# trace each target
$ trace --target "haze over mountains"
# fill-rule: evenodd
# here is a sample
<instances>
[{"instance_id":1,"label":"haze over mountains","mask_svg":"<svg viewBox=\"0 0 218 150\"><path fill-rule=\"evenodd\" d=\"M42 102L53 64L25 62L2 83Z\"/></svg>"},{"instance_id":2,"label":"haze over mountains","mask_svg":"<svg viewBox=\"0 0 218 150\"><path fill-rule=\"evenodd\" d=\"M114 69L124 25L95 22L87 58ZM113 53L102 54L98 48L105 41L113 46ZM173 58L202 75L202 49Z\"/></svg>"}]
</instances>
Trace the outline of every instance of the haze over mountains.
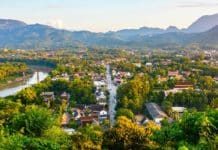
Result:
<instances>
[{"instance_id":1,"label":"haze over mountains","mask_svg":"<svg viewBox=\"0 0 218 150\"><path fill-rule=\"evenodd\" d=\"M167 29L155 28L143 27L139 29L126 29L114 32L101 33L97 33L86 31L74 31L62 30L58 29L45 25L38 24L28 25L21 21L12 20L0 19L0 47L14 48L33 49L49 49L68 48L82 46L92 46L115 47L123 47L140 48L144 47L161 48L170 48L187 46L192 45L197 45L204 48L218 48L218 14L210 15L204 16L200 18L192 24L186 29L179 29L173 26L168 27Z\"/></svg>"}]
</instances>

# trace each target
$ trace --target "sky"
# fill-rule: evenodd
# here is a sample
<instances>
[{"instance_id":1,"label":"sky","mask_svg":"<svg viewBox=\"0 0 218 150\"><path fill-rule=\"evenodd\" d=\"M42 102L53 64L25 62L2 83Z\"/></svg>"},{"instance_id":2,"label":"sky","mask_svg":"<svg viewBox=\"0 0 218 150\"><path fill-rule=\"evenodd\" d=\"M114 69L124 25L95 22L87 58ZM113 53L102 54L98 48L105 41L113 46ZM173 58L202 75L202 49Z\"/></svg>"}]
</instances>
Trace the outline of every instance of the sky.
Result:
<instances>
[{"instance_id":1,"label":"sky","mask_svg":"<svg viewBox=\"0 0 218 150\"><path fill-rule=\"evenodd\" d=\"M121 29L147 27L155 27L166 28L171 25L176 26L179 28L186 28L193 22L200 17L204 15L208 15L218 13L218 0L0 0L0 18L5 19L14 19L23 21L29 24L39 23L41 24L45 24L59 28L74 30L87 30L97 32L115 31Z\"/></svg>"}]
</instances>

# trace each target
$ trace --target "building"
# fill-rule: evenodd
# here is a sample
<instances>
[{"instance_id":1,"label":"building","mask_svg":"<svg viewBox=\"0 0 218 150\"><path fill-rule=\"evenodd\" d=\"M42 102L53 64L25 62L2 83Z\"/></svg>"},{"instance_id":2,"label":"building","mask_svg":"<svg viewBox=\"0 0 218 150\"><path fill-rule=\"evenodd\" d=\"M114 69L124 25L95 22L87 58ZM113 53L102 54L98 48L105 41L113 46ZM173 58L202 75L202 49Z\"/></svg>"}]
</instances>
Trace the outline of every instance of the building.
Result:
<instances>
[{"instance_id":1,"label":"building","mask_svg":"<svg viewBox=\"0 0 218 150\"><path fill-rule=\"evenodd\" d=\"M218 76L216 76L212 79L217 83L218 83Z\"/></svg>"},{"instance_id":2,"label":"building","mask_svg":"<svg viewBox=\"0 0 218 150\"><path fill-rule=\"evenodd\" d=\"M152 67L152 63L151 62L147 62L145 65L148 67Z\"/></svg>"},{"instance_id":3,"label":"building","mask_svg":"<svg viewBox=\"0 0 218 150\"><path fill-rule=\"evenodd\" d=\"M174 89L182 90L193 89L193 84L190 82L177 82L175 85Z\"/></svg>"},{"instance_id":4,"label":"building","mask_svg":"<svg viewBox=\"0 0 218 150\"><path fill-rule=\"evenodd\" d=\"M98 124L98 121L96 121L94 116L83 116L85 117L80 117L79 122L81 126L85 126L89 124Z\"/></svg>"},{"instance_id":5,"label":"building","mask_svg":"<svg viewBox=\"0 0 218 150\"><path fill-rule=\"evenodd\" d=\"M183 114L186 109L185 107L175 107L175 106L171 108L174 115L174 118L177 119L181 118Z\"/></svg>"},{"instance_id":6,"label":"building","mask_svg":"<svg viewBox=\"0 0 218 150\"><path fill-rule=\"evenodd\" d=\"M42 97L43 97L43 102L47 103L48 107L50 107L51 102L54 101L55 98L54 93L55 92L43 92L39 95Z\"/></svg>"},{"instance_id":7,"label":"building","mask_svg":"<svg viewBox=\"0 0 218 150\"><path fill-rule=\"evenodd\" d=\"M67 104L68 106L70 102L70 94L65 92L63 92L60 97L62 104L65 100Z\"/></svg>"},{"instance_id":8,"label":"building","mask_svg":"<svg viewBox=\"0 0 218 150\"><path fill-rule=\"evenodd\" d=\"M182 92L184 90L193 89L193 84L189 82L177 82L174 87L173 89L167 90L164 91L165 95L166 96L168 96L171 92L173 94Z\"/></svg>"},{"instance_id":9,"label":"building","mask_svg":"<svg viewBox=\"0 0 218 150\"><path fill-rule=\"evenodd\" d=\"M179 71L178 70L176 71L168 71L168 76L171 77L177 77L175 76L179 75Z\"/></svg>"},{"instance_id":10,"label":"building","mask_svg":"<svg viewBox=\"0 0 218 150\"><path fill-rule=\"evenodd\" d=\"M159 75L158 79L158 83L166 82L168 79L165 77L160 77Z\"/></svg>"},{"instance_id":11,"label":"building","mask_svg":"<svg viewBox=\"0 0 218 150\"><path fill-rule=\"evenodd\" d=\"M141 63L133 63L133 65L139 68L141 68L142 64L141 66Z\"/></svg>"},{"instance_id":12,"label":"building","mask_svg":"<svg viewBox=\"0 0 218 150\"><path fill-rule=\"evenodd\" d=\"M150 114L152 118L155 123L160 124L162 120L168 117L161 109L156 103L146 103L146 108L149 113Z\"/></svg>"},{"instance_id":13,"label":"building","mask_svg":"<svg viewBox=\"0 0 218 150\"><path fill-rule=\"evenodd\" d=\"M164 91L165 97L169 95L170 93L174 94L182 92L182 90L177 89L173 88L175 89L166 90Z\"/></svg>"},{"instance_id":14,"label":"building","mask_svg":"<svg viewBox=\"0 0 218 150\"><path fill-rule=\"evenodd\" d=\"M103 110L98 113L98 117L99 121L101 121L107 119L108 119L108 112L104 110Z\"/></svg>"},{"instance_id":15,"label":"building","mask_svg":"<svg viewBox=\"0 0 218 150\"><path fill-rule=\"evenodd\" d=\"M103 91L99 91L101 92L97 92L96 95L96 99L98 104L101 105L106 105L107 103L107 98L104 93Z\"/></svg>"},{"instance_id":16,"label":"building","mask_svg":"<svg viewBox=\"0 0 218 150\"><path fill-rule=\"evenodd\" d=\"M66 113L65 112L62 116L61 126L66 126L70 121L70 114Z\"/></svg>"},{"instance_id":17,"label":"building","mask_svg":"<svg viewBox=\"0 0 218 150\"><path fill-rule=\"evenodd\" d=\"M185 107L172 107L172 111L175 112L179 113L183 113L186 109Z\"/></svg>"},{"instance_id":18,"label":"building","mask_svg":"<svg viewBox=\"0 0 218 150\"><path fill-rule=\"evenodd\" d=\"M106 119L108 119L108 113L106 109L105 109L103 105L77 105L76 107L72 109L73 113L72 113L74 120L78 121L78 123L82 126L89 124L99 124L99 122L101 122Z\"/></svg>"}]
</instances>

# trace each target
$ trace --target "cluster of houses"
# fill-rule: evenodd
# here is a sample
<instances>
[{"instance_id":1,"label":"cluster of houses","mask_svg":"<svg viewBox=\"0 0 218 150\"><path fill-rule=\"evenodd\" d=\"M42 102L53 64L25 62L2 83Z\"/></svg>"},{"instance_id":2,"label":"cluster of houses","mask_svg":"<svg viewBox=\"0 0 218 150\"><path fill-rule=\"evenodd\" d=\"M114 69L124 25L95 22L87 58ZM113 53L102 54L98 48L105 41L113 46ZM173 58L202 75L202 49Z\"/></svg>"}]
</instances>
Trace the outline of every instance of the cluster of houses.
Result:
<instances>
[{"instance_id":1,"label":"cluster of houses","mask_svg":"<svg viewBox=\"0 0 218 150\"><path fill-rule=\"evenodd\" d=\"M80 126L84 126L88 124L98 124L102 122L104 120L108 118L108 113L106 109L103 105L99 105L95 104L96 105L77 105L73 108L72 109L73 119L78 122Z\"/></svg>"},{"instance_id":2,"label":"cluster of houses","mask_svg":"<svg viewBox=\"0 0 218 150\"><path fill-rule=\"evenodd\" d=\"M60 80L64 80L69 81L70 80L70 76L66 73L62 73L61 75L58 75L52 78L52 81Z\"/></svg>"},{"instance_id":3,"label":"cluster of houses","mask_svg":"<svg viewBox=\"0 0 218 150\"><path fill-rule=\"evenodd\" d=\"M194 87L193 83L189 82L190 81L185 81L186 77L190 76L191 74L191 72L189 71L185 71L181 72L181 75L180 73L177 69L176 71L168 71L168 75L167 77L163 77L159 76L158 79L158 83L166 82L169 79L174 79L178 80L175 85L174 88L167 90L163 91L165 92L165 96L168 96L170 92L171 93L176 94L174 93L182 92L184 90L193 89Z\"/></svg>"},{"instance_id":4,"label":"cluster of houses","mask_svg":"<svg viewBox=\"0 0 218 150\"><path fill-rule=\"evenodd\" d=\"M67 112L66 112L62 115L61 126L63 127L67 127L67 126L70 122L71 121L75 121L81 126L83 126L87 124L97 124L101 123L104 119L108 119L108 113L106 107L105 109L105 105L93 104L95 105L76 105L75 107L71 108L70 107L71 113ZM55 97L54 92L43 92L40 94L43 98L43 102L50 106L51 102L55 100ZM64 92L60 95L60 99L61 103L65 103L66 105L64 106L69 106L70 100L70 94L65 92Z\"/></svg>"},{"instance_id":5,"label":"cluster of houses","mask_svg":"<svg viewBox=\"0 0 218 150\"><path fill-rule=\"evenodd\" d=\"M107 103L107 98L106 94L107 88L107 83L105 77L105 75L101 74L94 74L94 76L92 77L94 84L96 91L95 89L95 94L98 106L99 105L103 105L104 107Z\"/></svg>"},{"instance_id":6,"label":"cluster of houses","mask_svg":"<svg viewBox=\"0 0 218 150\"><path fill-rule=\"evenodd\" d=\"M108 119L108 112L106 107L107 101L107 97L105 94L106 87L107 85L105 80L103 76L97 75L95 77L94 83L96 90L95 94L96 96L97 104L89 105L77 105L72 108L70 107L71 108L68 107L70 103L70 94L66 92L63 92L58 98L62 104L64 103L66 107L67 109L67 107L71 110L70 112L66 111L62 116L61 122L61 126L69 132L72 131L70 128L66 128L71 121L76 121L79 126L84 126L87 124L97 124L101 123L104 119ZM50 107L51 103L55 101L55 96L54 92L43 92L39 95L43 98L43 102L49 107Z\"/></svg>"},{"instance_id":7,"label":"cluster of houses","mask_svg":"<svg viewBox=\"0 0 218 150\"><path fill-rule=\"evenodd\" d=\"M80 126L84 126L88 124L98 124L102 122L104 120L108 118L108 114L104 106L100 105L76 105L75 107L71 108L71 115L69 112L65 112L62 117L61 126L63 127L67 127L70 122L73 121L78 122L76 123Z\"/></svg>"},{"instance_id":8,"label":"cluster of houses","mask_svg":"<svg viewBox=\"0 0 218 150\"><path fill-rule=\"evenodd\" d=\"M125 82L125 79L132 77L132 74L130 72L126 72L120 71L112 70L113 81L115 85L119 85Z\"/></svg>"},{"instance_id":9,"label":"cluster of houses","mask_svg":"<svg viewBox=\"0 0 218 150\"><path fill-rule=\"evenodd\" d=\"M43 98L43 101L49 108L51 104L54 100L55 102L55 96L54 92L43 92L39 95ZM64 92L60 95L60 99L61 103L64 103L68 106L70 102L70 94L66 92Z\"/></svg>"}]
</instances>

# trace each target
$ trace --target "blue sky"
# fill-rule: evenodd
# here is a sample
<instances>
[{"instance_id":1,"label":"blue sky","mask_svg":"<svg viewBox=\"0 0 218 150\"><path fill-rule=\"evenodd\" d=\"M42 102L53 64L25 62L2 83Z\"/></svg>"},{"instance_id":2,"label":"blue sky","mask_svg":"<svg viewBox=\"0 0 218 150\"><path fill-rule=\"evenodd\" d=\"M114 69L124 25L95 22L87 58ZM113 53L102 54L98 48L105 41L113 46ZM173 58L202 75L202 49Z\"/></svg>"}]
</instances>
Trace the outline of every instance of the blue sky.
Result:
<instances>
[{"instance_id":1,"label":"blue sky","mask_svg":"<svg viewBox=\"0 0 218 150\"><path fill-rule=\"evenodd\" d=\"M174 25L180 28L183 28L188 26L200 16L218 13L218 0L0 0L0 18L21 20L30 24L37 23L48 24L60 28L64 28L72 30L86 30L102 32L113 30L117 30L125 28L137 28L145 26L166 28L170 25Z\"/></svg>"}]
</instances>

